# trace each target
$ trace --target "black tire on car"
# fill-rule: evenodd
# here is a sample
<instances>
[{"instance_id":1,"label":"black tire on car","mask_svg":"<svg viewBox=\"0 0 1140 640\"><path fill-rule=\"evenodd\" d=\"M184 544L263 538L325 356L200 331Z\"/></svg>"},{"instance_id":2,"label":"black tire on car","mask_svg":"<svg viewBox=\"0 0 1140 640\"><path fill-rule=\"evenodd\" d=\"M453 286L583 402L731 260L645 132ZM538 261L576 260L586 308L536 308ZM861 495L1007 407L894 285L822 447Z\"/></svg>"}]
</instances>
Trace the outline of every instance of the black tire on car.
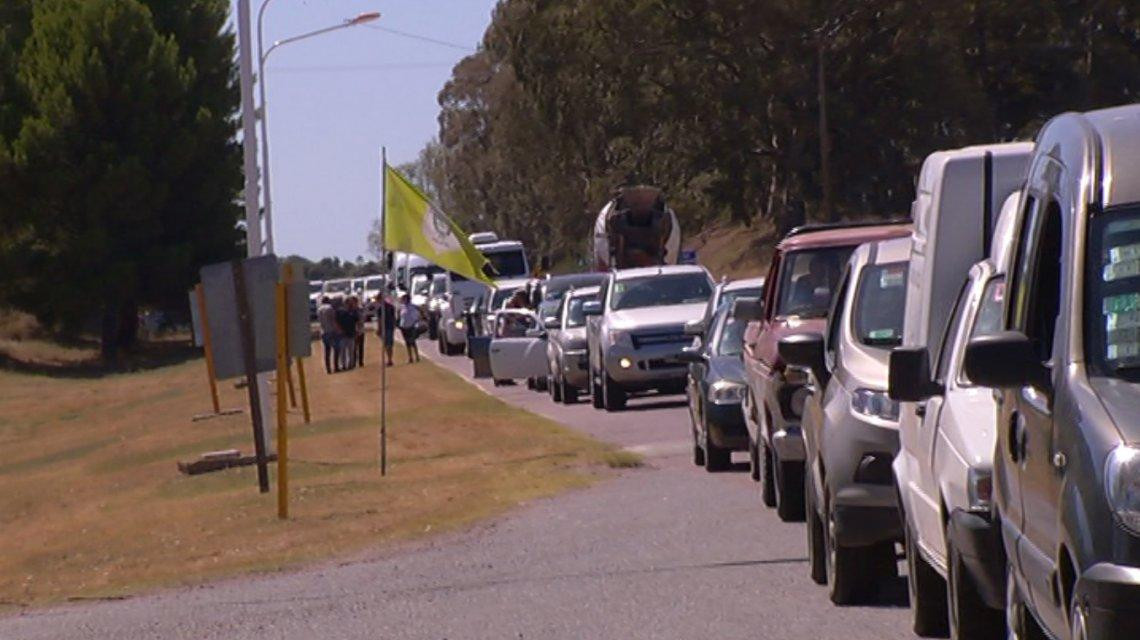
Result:
<instances>
[{"instance_id":1,"label":"black tire on car","mask_svg":"<svg viewBox=\"0 0 1140 640\"><path fill-rule=\"evenodd\" d=\"M908 585L913 632L921 637L944 637L948 631L948 622L946 582L922 556L915 545L913 533L909 524L905 524L905 540L908 575Z\"/></svg>"},{"instance_id":2,"label":"black tire on car","mask_svg":"<svg viewBox=\"0 0 1140 640\"><path fill-rule=\"evenodd\" d=\"M699 436L695 428L691 426L693 458L693 464L698 467L704 467L706 464L705 450L700 446Z\"/></svg>"},{"instance_id":3,"label":"black tire on car","mask_svg":"<svg viewBox=\"0 0 1140 640\"><path fill-rule=\"evenodd\" d=\"M591 402L593 407L600 410L604 408L604 400L602 396L602 391L598 383L597 373L591 370L590 379L590 386Z\"/></svg>"},{"instance_id":4,"label":"black tire on car","mask_svg":"<svg viewBox=\"0 0 1140 640\"><path fill-rule=\"evenodd\" d=\"M579 400L579 390L578 388L568 384L563 380L560 383L562 402L567 405L576 404Z\"/></svg>"},{"instance_id":5,"label":"black tire on car","mask_svg":"<svg viewBox=\"0 0 1140 640\"><path fill-rule=\"evenodd\" d=\"M719 472L728 470L731 465L731 450L717 446L713 443L710 435L706 416L702 411L700 419L700 428L703 435L705 464L706 470L710 472Z\"/></svg>"},{"instance_id":6,"label":"black tire on car","mask_svg":"<svg viewBox=\"0 0 1140 640\"><path fill-rule=\"evenodd\" d=\"M947 543L948 574L947 579L947 607L950 638L954 640L996 640L1003 637L1005 632L1005 625L1002 612L987 606L980 595L965 566L961 554L948 532L946 537Z\"/></svg>"},{"instance_id":7,"label":"black tire on car","mask_svg":"<svg viewBox=\"0 0 1140 640\"><path fill-rule=\"evenodd\" d=\"M556 403L561 403L563 400L563 392L564 386L562 382L548 377L547 380L547 385L552 401Z\"/></svg>"},{"instance_id":8,"label":"black tire on car","mask_svg":"<svg viewBox=\"0 0 1140 640\"><path fill-rule=\"evenodd\" d=\"M809 569L811 579L818 585L826 585L828 580L827 567L827 546L824 529L824 524L815 505L815 492L809 479L805 479L805 508Z\"/></svg>"},{"instance_id":9,"label":"black tire on car","mask_svg":"<svg viewBox=\"0 0 1140 640\"><path fill-rule=\"evenodd\" d=\"M773 455L773 471L775 476L777 513L781 520L787 522L796 522L804 520L804 464L800 462L781 462Z\"/></svg>"},{"instance_id":10,"label":"black tire on car","mask_svg":"<svg viewBox=\"0 0 1140 640\"><path fill-rule=\"evenodd\" d=\"M1032 613L1028 610L1028 606L1017 585L1012 566L1007 559L1006 592L1006 637L1010 640L1047 640L1047 636L1038 624Z\"/></svg>"},{"instance_id":11,"label":"black tire on car","mask_svg":"<svg viewBox=\"0 0 1140 640\"><path fill-rule=\"evenodd\" d=\"M625 408L627 397L626 392L622 389L609 377L607 373L603 369L602 374L603 379L603 406L606 411L611 412L619 411Z\"/></svg>"},{"instance_id":12,"label":"black tire on car","mask_svg":"<svg viewBox=\"0 0 1140 640\"><path fill-rule=\"evenodd\" d=\"M756 444L758 451L757 459L760 465L759 475L761 486L761 496L763 504L768 507L775 507L777 503L776 500L776 491L775 480L772 461L772 455L766 444L762 442Z\"/></svg>"},{"instance_id":13,"label":"black tire on car","mask_svg":"<svg viewBox=\"0 0 1140 640\"><path fill-rule=\"evenodd\" d=\"M750 440L748 445L749 463L749 472L750 478L755 482L759 482L761 475L761 470L758 458L759 456L757 446Z\"/></svg>"},{"instance_id":14,"label":"black tire on car","mask_svg":"<svg viewBox=\"0 0 1140 640\"><path fill-rule=\"evenodd\" d=\"M825 529L826 553L826 580L829 598L835 605L848 605L856 603L858 596L863 593L869 582L866 547L843 547L834 540L834 516L829 510Z\"/></svg>"}]
</instances>

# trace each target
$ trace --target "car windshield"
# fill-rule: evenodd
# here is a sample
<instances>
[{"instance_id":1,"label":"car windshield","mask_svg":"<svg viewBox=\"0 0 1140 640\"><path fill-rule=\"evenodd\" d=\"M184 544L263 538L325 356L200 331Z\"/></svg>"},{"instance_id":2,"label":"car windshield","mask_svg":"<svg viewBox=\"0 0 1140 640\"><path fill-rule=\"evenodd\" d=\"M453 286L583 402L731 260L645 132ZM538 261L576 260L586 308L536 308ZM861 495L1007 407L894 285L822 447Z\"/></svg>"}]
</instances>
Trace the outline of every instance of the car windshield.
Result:
<instances>
[{"instance_id":1,"label":"car windshield","mask_svg":"<svg viewBox=\"0 0 1140 640\"><path fill-rule=\"evenodd\" d=\"M490 310L500 310L506 302L511 298L518 289L516 286L512 288L500 288L496 289L491 299Z\"/></svg>"},{"instance_id":2,"label":"car windshield","mask_svg":"<svg viewBox=\"0 0 1140 640\"><path fill-rule=\"evenodd\" d=\"M722 292L718 304L718 308L725 307L731 307L737 299L746 298L751 298L758 299L763 296L763 287L749 287L726 291Z\"/></svg>"},{"instance_id":3,"label":"car windshield","mask_svg":"<svg viewBox=\"0 0 1140 640\"><path fill-rule=\"evenodd\" d=\"M719 356L741 356L743 349L743 336L748 323L737 319L727 315L724 320L717 340L715 353Z\"/></svg>"},{"instance_id":4,"label":"car windshield","mask_svg":"<svg viewBox=\"0 0 1140 640\"><path fill-rule=\"evenodd\" d=\"M1117 377L1140 382L1140 204L1111 209L1094 217L1089 229L1089 246L1086 271L1086 352L1091 374Z\"/></svg>"},{"instance_id":5,"label":"car windshield","mask_svg":"<svg viewBox=\"0 0 1140 640\"><path fill-rule=\"evenodd\" d=\"M565 328L583 327L586 323L586 317L583 312L583 306L587 301L597 300L597 295L584 295L572 297L569 302L569 306Z\"/></svg>"},{"instance_id":6,"label":"car windshield","mask_svg":"<svg viewBox=\"0 0 1140 640\"><path fill-rule=\"evenodd\" d=\"M613 285L611 300L611 309L617 310L694 303L706 303L712 291L712 287L707 276L702 272L657 275L616 281Z\"/></svg>"},{"instance_id":7,"label":"car windshield","mask_svg":"<svg viewBox=\"0 0 1140 640\"><path fill-rule=\"evenodd\" d=\"M383 278L371 278L366 281L365 286L365 290L379 290L382 288Z\"/></svg>"},{"instance_id":8,"label":"car windshield","mask_svg":"<svg viewBox=\"0 0 1140 640\"><path fill-rule=\"evenodd\" d=\"M856 338L861 344L877 347L888 347L901 345L902 337L908 265L907 261L865 266L861 272L853 310L853 324Z\"/></svg>"},{"instance_id":9,"label":"car windshield","mask_svg":"<svg viewBox=\"0 0 1140 640\"><path fill-rule=\"evenodd\" d=\"M550 299L548 298L541 303L538 308L540 317L545 318L555 316L557 315L561 307L561 303L560 299Z\"/></svg>"},{"instance_id":10,"label":"car windshield","mask_svg":"<svg viewBox=\"0 0 1140 640\"><path fill-rule=\"evenodd\" d=\"M447 283L445 278L436 278L432 280L430 294L434 296L445 293Z\"/></svg>"},{"instance_id":11,"label":"car windshield","mask_svg":"<svg viewBox=\"0 0 1140 640\"><path fill-rule=\"evenodd\" d=\"M339 281L335 282L329 282L325 283L325 291L331 293L344 293L349 291L351 287L351 283L348 281Z\"/></svg>"},{"instance_id":12,"label":"car windshield","mask_svg":"<svg viewBox=\"0 0 1140 640\"><path fill-rule=\"evenodd\" d=\"M412 284L414 295L427 295L430 285L430 280L425 279L414 280Z\"/></svg>"},{"instance_id":13,"label":"car windshield","mask_svg":"<svg viewBox=\"0 0 1140 640\"><path fill-rule=\"evenodd\" d=\"M525 337L528 331L537 327L537 322L535 317L529 314L517 313L501 313L497 316L495 337Z\"/></svg>"},{"instance_id":14,"label":"car windshield","mask_svg":"<svg viewBox=\"0 0 1140 640\"><path fill-rule=\"evenodd\" d=\"M526 262L523 251L519 248L514 250L502 251L484 254L490 263L492 277L499 278L503 278L524 277L528 275Z\"/></svg>"},{"instance_id":15,"label":"car windshield","mask_svg":"<svg viewBox=\"0 0 1140 640\"><path fill-rule=\"evenodd\" d=\"M323 291L324 284L320 282L313 282L315 283L310 283L309 288L310 293L318 293Z\"/></svg>"},{"instance_id":16,"label":"car windshield","mask_svg":"<svg viewBox=\"0 0 1140 640\"><path fill-rule=\"evenodd\" d=\"M855 247L848 246L796 251L785 255L780 269L779 298L776 309L779 316L825 317L829 310L833 291L839 280L842 270Z\"/></svg>"}]
</instances>

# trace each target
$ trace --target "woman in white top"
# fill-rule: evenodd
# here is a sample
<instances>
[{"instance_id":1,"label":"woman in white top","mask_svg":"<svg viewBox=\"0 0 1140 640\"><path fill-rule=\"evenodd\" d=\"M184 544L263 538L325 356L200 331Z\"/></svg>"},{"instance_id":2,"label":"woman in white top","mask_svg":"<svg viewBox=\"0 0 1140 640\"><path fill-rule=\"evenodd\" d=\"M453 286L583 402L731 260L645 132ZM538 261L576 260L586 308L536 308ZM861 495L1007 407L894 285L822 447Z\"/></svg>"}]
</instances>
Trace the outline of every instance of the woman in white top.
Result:
<instances>
[{"instance_id":1,"label":"woman in white top","mask_svg":"<svg viewBox=\"0 0 1140 640\"><path fill-rule=\"evenodd\" d=\"M418 362L420 358L416 341L419 333L419 326L422 316L420 309L412 304L408 294L404 294L401 298L401 302L398 315L398 325L407 349L409 363Z\"/></svg>"}]
</instances>

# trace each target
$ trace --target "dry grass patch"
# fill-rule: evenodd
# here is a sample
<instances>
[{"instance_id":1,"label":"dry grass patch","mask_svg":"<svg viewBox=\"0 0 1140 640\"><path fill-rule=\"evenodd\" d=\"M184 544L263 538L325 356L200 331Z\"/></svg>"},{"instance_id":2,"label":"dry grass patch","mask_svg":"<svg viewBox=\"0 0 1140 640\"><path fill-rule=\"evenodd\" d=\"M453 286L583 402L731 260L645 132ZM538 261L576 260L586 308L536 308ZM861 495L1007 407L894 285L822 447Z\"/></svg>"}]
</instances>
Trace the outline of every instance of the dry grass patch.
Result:
<instances>
[{"instance_id":1,"label":"dry grass patch","mask_svg":"<svg viewBox=\"0 0 1140 640\"><path fill-rule=\"evenodd\" d=\"M450 373L427 363L397 366L390 372L389 477L378 476L378 370L374 361L362 369L329 377L308 363L315 422L304 426L295 411L291 416L291 520L277 521L274 496L258 494L252 467L189 478L176 472L175 461L220 448L251 449L251 430L246 413L192 423L190 417L209 408L203 363L193 361L152 371L87 379L71 379L0 371L0 546L0 604L19 605L123 594L158 585L189 583L236 572L279 568L431 532L453 529L532 499L588 484L614 464L612 448L488 397ZM244 406L245 393L223 383L223 407ZM370 336L370 358L376 354L375 336Z\"/></svg>"}]
</instances>

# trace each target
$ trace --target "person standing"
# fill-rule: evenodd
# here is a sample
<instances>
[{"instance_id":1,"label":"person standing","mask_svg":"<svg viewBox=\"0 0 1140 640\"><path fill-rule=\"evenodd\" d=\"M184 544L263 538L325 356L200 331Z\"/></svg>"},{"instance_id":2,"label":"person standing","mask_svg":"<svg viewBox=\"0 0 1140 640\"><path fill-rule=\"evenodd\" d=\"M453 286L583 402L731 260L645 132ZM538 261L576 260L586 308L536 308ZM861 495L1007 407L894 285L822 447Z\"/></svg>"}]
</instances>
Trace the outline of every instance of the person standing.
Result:
<instances>
[{"instance_id":1,"label":"person standing","mask_svg":"<svg viewBox=\"0 0 1140 640\"><path fill-rule=\"evenodd\" d=\"M341 370L347 370L355 367L355 338L358 321L357 314L353 311L352 298L348 298L342 307L338 310L336 318L340 330L339 351L339 358L341 362Z\"/></svg>"},{"instance_id":2,"label":"person standing","mask_svg":"<svg viewBox=\"0 0 1140 640\"><path fill-rule=\"evenodd\" d=\"M366 334L365 319L365 314L362 306L357 298L350 298L351 310L356 314L357 320L354 341L354 346L355 366L364 367L364 347Z\"/></svg>"},{"instance_id":3,"label":"person standing","mask_svg":"<svg viewBox=\"0 0 1140 640\"><path fill-rule=\"evenodd\" d=\"M318 321L320 326L322 343L324 348L324 360L326 372L330 374L340 369L340 363L337 357L338 353L339 329L336 318L337 312L328 296L323 296L317 312Z\"/></svg>"},{"instance_id":4,"label":"person standing","mask_svg":"<svg viewBox=\"0 0 1140 640\"><path fill-rule=\"evenodd\" d=\"M397 322L397 310L387 295L382 294L377 296L378 307L377 312L377 332L382 341L386 359L386 366L393 366L393 358L394 338Z\"/></svg>"},{"instance_id":5,"label":"person standing","mask_svg":"<svg viewBox=\"0 0 1140 640\"><path fill-rule=\"evenodd\" d=\"M419 331L419 323L421 319L421 313L418 307L412 304L409 294L404 294L401 299L401 304L398 316L398 324L408 352L408 363L418 362L420 358L416 342Z\"/></svg>"}]
</instances>

